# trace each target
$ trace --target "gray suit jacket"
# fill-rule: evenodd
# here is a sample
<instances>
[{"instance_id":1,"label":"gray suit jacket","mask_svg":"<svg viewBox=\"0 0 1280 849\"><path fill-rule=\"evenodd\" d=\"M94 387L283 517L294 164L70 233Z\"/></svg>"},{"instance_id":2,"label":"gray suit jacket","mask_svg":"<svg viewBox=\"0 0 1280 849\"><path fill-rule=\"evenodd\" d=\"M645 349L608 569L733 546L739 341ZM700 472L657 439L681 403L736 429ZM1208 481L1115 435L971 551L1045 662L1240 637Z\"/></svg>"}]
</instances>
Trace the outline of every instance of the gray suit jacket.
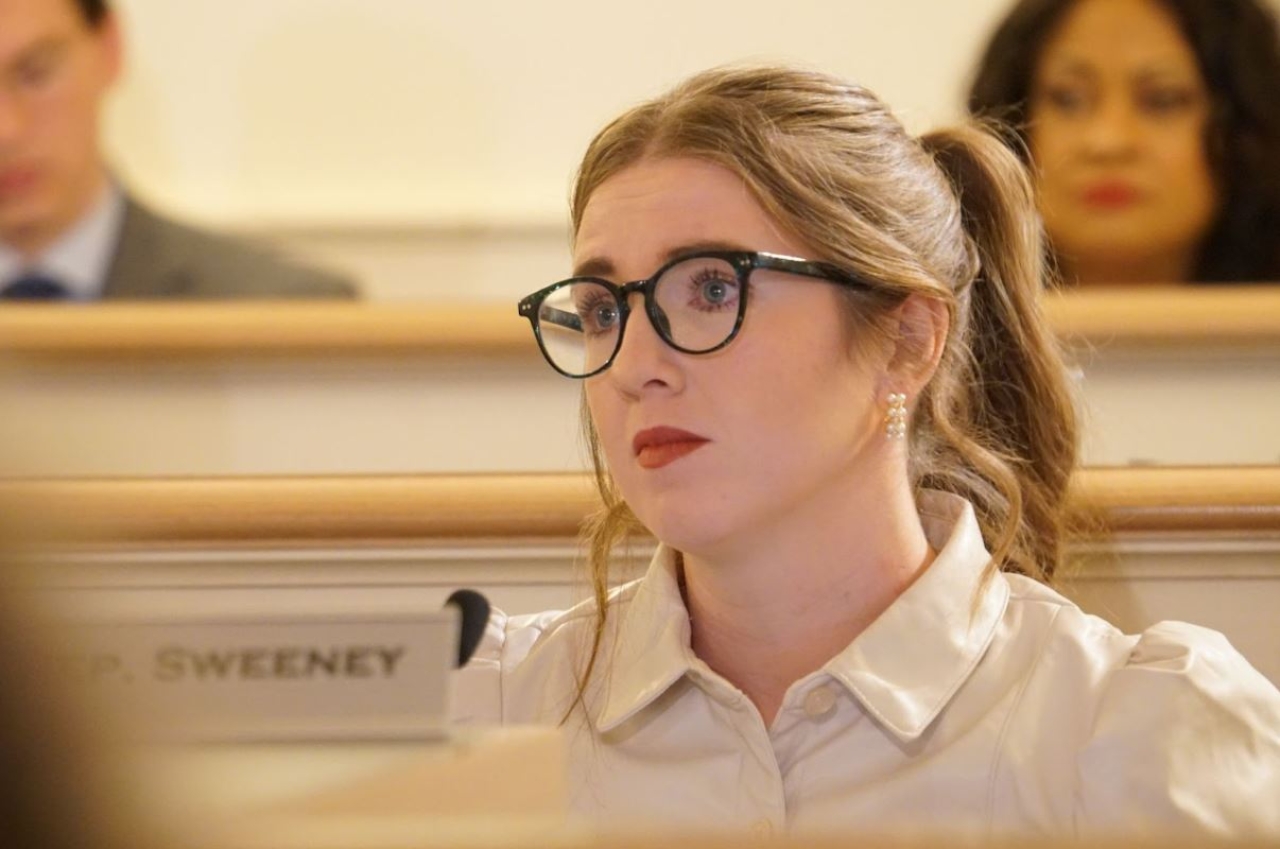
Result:
<instances>
[{"instance_id":1,"label":"gray suit jacket","mask_svg":"<svg viewBox=\"0 0 1280 849\"><path fill-rule=\"evenodd\" d=\"M352 281L338 274L298 264L250 242L201 230L159 216L128 198L120 238L102 296L107 299L355 298L359 292Z\"/></svg>"}]
</instances>

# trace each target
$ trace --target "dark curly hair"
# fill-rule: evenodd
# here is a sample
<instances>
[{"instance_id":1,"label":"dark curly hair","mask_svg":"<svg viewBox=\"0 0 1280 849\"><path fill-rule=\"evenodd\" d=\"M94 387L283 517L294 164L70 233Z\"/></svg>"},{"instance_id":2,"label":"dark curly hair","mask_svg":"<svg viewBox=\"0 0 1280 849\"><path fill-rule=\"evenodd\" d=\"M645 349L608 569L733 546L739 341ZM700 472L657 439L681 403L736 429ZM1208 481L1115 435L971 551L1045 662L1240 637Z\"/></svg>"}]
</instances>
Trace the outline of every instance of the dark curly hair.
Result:
<instances>
[{"instance_id":1,"label":"dark curly hair","mask_svg":"<svg viewBox=\"0 0 1280 849\"><path fill-rule=\"evenodd\" d=\"M1201 249L1192 277L1195 282L1280 281L1280 39L1276 17L1264 0L1154 0L1170 12L1195 55L1213 103L1207 146L1212 169L1223 199L1222 207ZM1009 122L1022 139L1024 157L1028 102L1033 74L1045 44L1075 0L1020 0L994 31L979 63L967 103L971 113Z\"/></svg>"}]
</instances>

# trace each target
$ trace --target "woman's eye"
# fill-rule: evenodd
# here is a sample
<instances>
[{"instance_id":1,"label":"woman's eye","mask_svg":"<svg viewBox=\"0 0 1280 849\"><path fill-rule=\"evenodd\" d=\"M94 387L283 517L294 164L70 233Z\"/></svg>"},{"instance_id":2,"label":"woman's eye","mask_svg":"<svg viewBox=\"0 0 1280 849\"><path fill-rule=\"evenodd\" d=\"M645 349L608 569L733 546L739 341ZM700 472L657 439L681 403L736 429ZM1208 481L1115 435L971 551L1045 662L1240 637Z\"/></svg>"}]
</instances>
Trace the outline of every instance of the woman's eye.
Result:
<instances>
[{"instance_id":1,"label":"woman's eye","mask_svg":"<svg viewBox=\"0 0 1280 849\"><path fill-rule=\"evenodd\" d=\"M692 301L694 307L708 310L729 307L736 303L738 285L736 280L727 279L717 274L708 273L695 278L693 282Z\"/></svg>"},{"instance_id":2,"label":"woman's eye","mask_svg":"<svg viewBox=\"0 0 1280 849\"><path fill-rule=\"evenodd\" d=\"M1042 102L1054 110L1065 113L1072 113L1081 111L1087 104L1087 97L1084 91L1074 88L1058 86L1049 86L1042 90L1039 97Z\"/></svg>"},{"instance_id":3,"label":"woman's eye","mask_svg":"<svg viewBox=\"0 0 1280 849\"><path fill-rule=\"evenodd\" d=\"M1159 114L1166 114L1180 111L1190 105L1193 98L1191 93L1180 89L1164 89L1162 90L1153 90L1140 93L1139 102L1142 109L1150 113Z\"/></svg>"},{"instance_id":4,"label":"woman's eye","mask_svg":"<svg viewBox=\"0 0 1280 849\"><path fill-rule=\"evenodd\" d=\"M20 87L26 89L37 89L48 83L52 78L57 67L56 57L42 54L20 63L14 70L14 81Z\"/></svg>"},{"instance_id":5,"label":"woman's eye","mask_svg":"<svg viewBox=\"0 0 1280 849\"><path fill-rule=\"evenodd\" d=\"M710 281L703 284L702 293L703 299L709 303L718 304L722 304L727 300L729 295L727 285L722 281Z\"/></svg>"},{"instance_id":6,"label":"woman's eye","mask_svg":"<svg viewBox=\"0 0 1280 849\"><path fill-rule=\"evenodd\" d=\"M617 319L617 310L612 306L603 305L593 310L596 325L602 327L609 327L616 323Z\"/></svg>"},{"instance_id":7,"label":"woman's eye","mask_svg":"<svg viewBox=\"0 0 1280 849\"><path fill-rule=\"evenodd\" d=\"M615 327L619 319L619 311L616 305L606 302L599 302L582 307L581 313L585 330L590 333L600 333L609 331Z\"/></svg>"}]
</instances>

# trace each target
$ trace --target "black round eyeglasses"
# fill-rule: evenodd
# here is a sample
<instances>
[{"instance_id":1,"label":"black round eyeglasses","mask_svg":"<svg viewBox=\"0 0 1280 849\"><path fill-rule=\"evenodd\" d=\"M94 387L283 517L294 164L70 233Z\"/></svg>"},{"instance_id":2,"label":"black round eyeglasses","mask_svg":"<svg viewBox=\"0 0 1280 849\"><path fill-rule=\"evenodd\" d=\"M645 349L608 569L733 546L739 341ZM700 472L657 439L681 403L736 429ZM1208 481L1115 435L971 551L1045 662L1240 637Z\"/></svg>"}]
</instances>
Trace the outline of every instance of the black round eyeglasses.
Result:
<instances>
[{"instance_id":1,"label":"black round eyeglasses","mask_svg":"<svg viewBox=\"0 0 1280 849\"><path fill-rule=\"evenodd\" d=\"M706 354L727 346L737 336L745 315L751 274L755 269L770 269L859 289L871 289L868 283L832 265L772 253L738 251L707 251L673 258L649 278L619 285L597 277L576 277L557 282L519 301L519 313L530 321L537 343L549 364L560 374L577 379L592 377L609 368L620 349L631 307L627 304L631 293L643 294L644 310L659 337L669 346L686 354Z\"/></svg>"}]
</instances>

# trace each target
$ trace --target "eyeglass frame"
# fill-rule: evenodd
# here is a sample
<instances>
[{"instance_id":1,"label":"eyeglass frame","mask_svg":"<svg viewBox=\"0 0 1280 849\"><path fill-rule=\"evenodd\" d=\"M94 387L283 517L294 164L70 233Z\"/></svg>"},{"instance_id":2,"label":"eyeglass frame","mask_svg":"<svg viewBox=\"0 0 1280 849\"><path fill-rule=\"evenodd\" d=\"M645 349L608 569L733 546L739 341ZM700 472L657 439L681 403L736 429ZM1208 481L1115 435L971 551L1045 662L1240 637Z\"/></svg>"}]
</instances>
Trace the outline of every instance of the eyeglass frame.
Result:
<instances>
[{"instance_id":1,"label":"eyeglass frame","mask_svg":"<svg viewBox=\"0 0 1280 849\"><path fill-rule=\"evenodd\" d=\"M621 349L631 309L628 298L637 291L643 295L644 313L660 339L672 349L690 355L709 354L724 348L736 338L744 321L750 287L749 282L751 272L760 269L773 270L828 282L847 288L867 291L874 288L872 284L856 275L829 263L767 252L749 251L697 251L674 257L666 262L650 277L619 285L600 277L578 276L556 282L525 297L518 304L518 313L529 320L540 350L548 364L558 373L568 378L582 380L599 375L611 367ZM670 338L669 324L655 299L657 281L673 267L694 259L715 259L727 262L734 268L740 290L738 309L733 326L724 340L712 347L698 350L682 347ZM545 299L562 287L590 282L603 287L613 295L619 309L618 332L614 350L601 366L588 373L580 375L567 372L555 363L548 351L541 333L541 306Z\"/></svg>"}]
</instances>

